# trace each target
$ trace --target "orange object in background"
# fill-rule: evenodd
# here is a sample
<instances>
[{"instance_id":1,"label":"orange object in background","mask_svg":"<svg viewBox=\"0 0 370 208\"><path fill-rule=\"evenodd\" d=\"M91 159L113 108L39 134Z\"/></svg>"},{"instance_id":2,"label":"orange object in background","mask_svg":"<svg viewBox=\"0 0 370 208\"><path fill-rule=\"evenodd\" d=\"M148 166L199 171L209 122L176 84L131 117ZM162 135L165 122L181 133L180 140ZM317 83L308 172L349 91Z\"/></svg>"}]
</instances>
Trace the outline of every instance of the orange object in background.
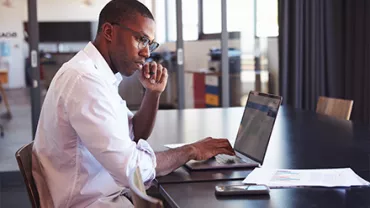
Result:
<instances>
[{"instance_id":1,"label":"orange object in background","mask_svg":"<svg viewBox=\"0 0 370 208\"><path fill-rule=\"evenodd\" d=\"M8 71L6 70L7 71L3 70L5 71L0 71L0 83L5 84L9 83L8 82Z\"/></svg>"},{"instance_id":2,"label":"orange object in background","mask_svg":"<svg viewBox=\"0 0 370 208\"><path fill-rule=\"evenodd\" d=\"M205 96L206 105L209 106L219 107L220 105L220 97L218 95L206 93Z\"/></svg>"}]
</instances>

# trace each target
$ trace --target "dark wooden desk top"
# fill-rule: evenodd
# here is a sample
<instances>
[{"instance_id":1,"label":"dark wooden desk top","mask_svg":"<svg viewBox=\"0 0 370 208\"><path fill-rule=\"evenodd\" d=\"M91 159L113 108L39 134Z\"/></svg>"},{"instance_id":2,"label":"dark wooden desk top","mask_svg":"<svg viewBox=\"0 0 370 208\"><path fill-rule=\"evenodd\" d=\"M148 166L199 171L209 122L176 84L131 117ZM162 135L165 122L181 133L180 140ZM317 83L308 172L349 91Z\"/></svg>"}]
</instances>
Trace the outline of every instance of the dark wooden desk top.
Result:
<instances>
[{"instance_id":1,"label":"dark wooden desk top","mask_svg":"<svg viewBox=\"0 0 370 208\"><path fill-rule=\"evenodd\" d=\"M175 110L167 110L159 111L157 117L155 126L151 137L148 141L155 151L161 151L166 149L165 144L176 143L190 143L211 136L217 138L228 138L233 143L235 139L238 128L243 112L243 108L230 108L226 109L218 108L214 108L210 109L197 109ZM181 167L167 176L157 178L157 182L162 183L173 183L194 181L215 180L220 180L239 179L243 178L250 173L251 170L237 170L201 171L189 172L185 167Z\"/></svg>"},{"instance_id":2,"label":"dark wooden desk top","mask_svg":"<svg viewBox=\"0 0 370 208\"><path fill-rule=\"evenodd\" d=\"M370 132L368 127L345 120L339 120L312 112L304 111L282 106L279 112L264 161L263 166L274 168L331 168L350 167L356 172L370 170ZM208 136L228 138L233 145L237 131L243 112L244 108L240 107L230 108L202 109L172 110L159 111L154 130L151 137L148 141L157 152L165 149L164 144L175 143L193 142ZM207 171L195 171L189 172L185 167L181 167L167 176L157 178L158 184L218 180L230 180L243 179L249 174L251 170L229 170Z\"/></svg>"},{"instance_id":3,"label":"dark wooden desk top","mask_svg":"<svg viewBox=\"0 0 370 208\"><path fill-rule=\"evenodd\" d=\"M241 181L212 181L210 182L171 184L165 184L161 185L160 191L171 207L191 208L196 207L206 207L219 208L230 207L234 208L243 207L260 207L283 208L327 208L331 207L340 208L350 208L370 207L370 188L300 188L271 189L269 196L226 196L220 197L215 195L214 189L216 185L221 185L242 184Z\"/></svg>"}]
</instances>

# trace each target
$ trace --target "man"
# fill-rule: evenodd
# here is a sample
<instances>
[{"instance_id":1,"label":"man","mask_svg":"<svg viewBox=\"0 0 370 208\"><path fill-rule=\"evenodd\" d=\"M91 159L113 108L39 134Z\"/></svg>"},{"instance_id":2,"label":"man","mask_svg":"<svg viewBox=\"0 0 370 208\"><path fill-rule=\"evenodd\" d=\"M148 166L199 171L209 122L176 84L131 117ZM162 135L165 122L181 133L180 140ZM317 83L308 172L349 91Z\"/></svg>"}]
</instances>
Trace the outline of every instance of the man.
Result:
<instances>
[{"instance_id":1,"label":"man","mask_svg":"<svg viewBox=\"0 0 370 208\"><path fill-rule=\"evenodd\" d=\"M148 185L157 176L168 174L191 159L204 160L221 153L233 155L233 150L226 139L217 139L207 138L198 142L175 149L155 153L146 141L152 130L159 103L159 98L166 86L168 74L167 69L156 63L145 64L145 60L158 45L154 40L155 32L155 24L153 16L145 6L136 0L112 0L102 10L99 18L98 33L94 42L89 44L74 57L62 66L53 79L45 99L42 109L33 148L33 175L40 195L42 207L123 207L132 206L131 202L125 197L127 191L129 175L138 165L144 182ZM122 79L121 75L128 76L132 75L139 70L139 80L146 89L142 104L135 116L127 109L125 101L118 95L118 85Z\"/></svg>"}]
</instances>

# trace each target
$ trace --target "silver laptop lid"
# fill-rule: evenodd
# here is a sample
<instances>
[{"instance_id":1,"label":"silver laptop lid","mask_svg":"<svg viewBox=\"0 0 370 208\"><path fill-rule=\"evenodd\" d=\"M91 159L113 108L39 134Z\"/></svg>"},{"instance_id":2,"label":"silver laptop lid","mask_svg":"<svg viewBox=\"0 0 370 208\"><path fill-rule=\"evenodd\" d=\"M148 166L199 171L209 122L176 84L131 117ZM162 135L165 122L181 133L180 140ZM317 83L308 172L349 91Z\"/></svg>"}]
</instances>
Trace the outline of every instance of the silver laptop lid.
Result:
<instances>
[{"instance_id":1,"label":"silver laptop lid","mask_svg":"<svg viewBox=\"0 0 370 208\"><path fill-rule=\"evenodd\" d=\"M274 95L251 91L249 94L247 102L245 107L243 116L241 121L234 146L234 149L240 153L262 164L264 159L267 148L273 128L276 118L278 111L282 101L282 97Z\"/></svg>"}]
</instances>

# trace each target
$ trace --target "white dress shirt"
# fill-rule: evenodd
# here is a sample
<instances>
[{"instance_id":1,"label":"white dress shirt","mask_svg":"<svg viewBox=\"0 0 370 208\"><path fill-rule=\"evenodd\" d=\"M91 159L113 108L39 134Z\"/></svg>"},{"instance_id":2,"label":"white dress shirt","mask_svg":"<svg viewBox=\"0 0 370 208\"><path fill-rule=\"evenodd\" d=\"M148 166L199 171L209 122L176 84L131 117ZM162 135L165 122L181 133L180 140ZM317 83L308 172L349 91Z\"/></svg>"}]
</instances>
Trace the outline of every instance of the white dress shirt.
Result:
<instances>
[{"instance_id":1,"label":"white dress shirt","mask_svg":"<svg viewBox=\"0 0 370 208\"><path fill-rule=\"evenodd\" d=\"M148 184L155 178L156 159L153 150L145 140L141 140L137 143L133 142L132 114L118 93L118 86L122 79L120 74L114 74L102 56L92 43L88 43L88 45L60 68L53 79L43 104L34 142L33 153L33 174L40 197L42 207L124 207L133 205L124 197L119 196L128 191L128 176L139 164L143 180Z\"/></svg>"}]
</instances>

